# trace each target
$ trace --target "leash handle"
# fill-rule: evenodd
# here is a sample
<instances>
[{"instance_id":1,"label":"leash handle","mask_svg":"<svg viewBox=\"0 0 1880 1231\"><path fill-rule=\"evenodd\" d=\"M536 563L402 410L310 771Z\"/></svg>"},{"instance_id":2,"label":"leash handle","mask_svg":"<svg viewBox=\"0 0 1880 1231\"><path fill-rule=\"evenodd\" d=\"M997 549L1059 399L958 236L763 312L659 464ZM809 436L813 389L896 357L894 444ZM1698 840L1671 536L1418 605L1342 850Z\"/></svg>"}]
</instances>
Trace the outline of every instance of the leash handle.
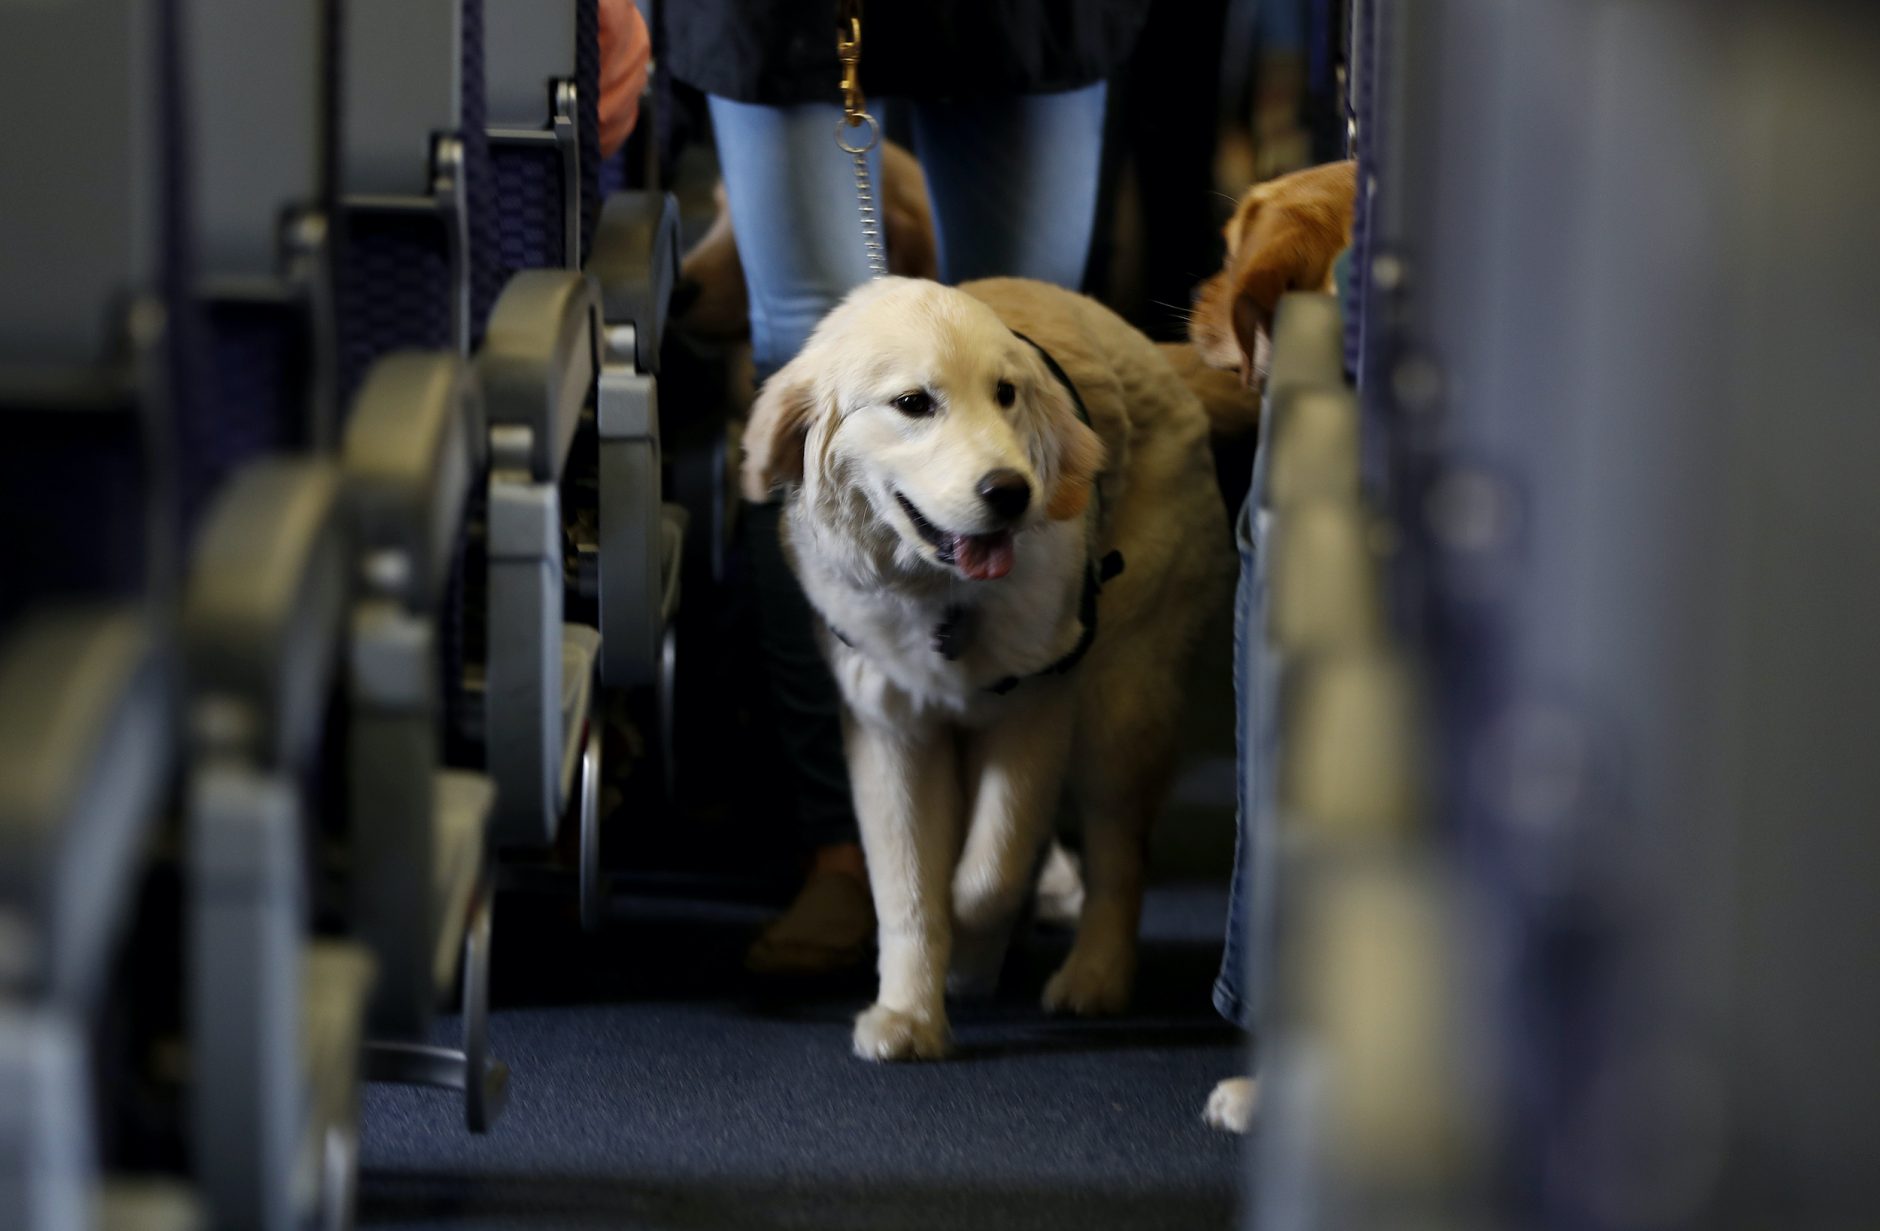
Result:
<instances>
[{"instance_id":1,"label":"leash handle","mask_svg":"<svg viewBox=\"0 0 1880 1231\"><path fill-rule=\"evenodd\" d=\"M866 157L879 141L880 131L878 122L867 110L859 79L862 44L861 0L839 0L836 38L837 54L842 67L841 86L843 115L836 125L835 138L837 146L852 158L863 244L872 278L882 278L888 273L882 231ZM866 131L851 139L849 130L859 127Z\"/></svg>"}]
</instances>

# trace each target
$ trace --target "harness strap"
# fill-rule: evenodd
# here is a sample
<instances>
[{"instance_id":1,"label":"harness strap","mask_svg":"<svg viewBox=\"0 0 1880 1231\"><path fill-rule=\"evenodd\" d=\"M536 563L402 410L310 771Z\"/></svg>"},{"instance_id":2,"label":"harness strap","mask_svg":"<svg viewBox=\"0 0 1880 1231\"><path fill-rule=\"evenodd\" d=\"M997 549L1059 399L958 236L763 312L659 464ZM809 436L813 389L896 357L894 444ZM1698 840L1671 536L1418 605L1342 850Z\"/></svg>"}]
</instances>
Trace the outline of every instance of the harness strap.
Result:
<instances>
[{"instance_id":1,"label":"harness strap","mask_svg":"<svg viewBox=\"0 0 1880 1231\"><path fill-rule=\"evenodd\" d=\"M1087 563L1084 586L1080 602L1079 615L1082 630L1078 641L1068 653L1053 663L1029 676L1007 676L988 686L988 691L1002 695L1008 693L1030 678L1067 673L1079 663L1094 642L1098 628L1098 599L1102 585L1123 571L1124 564L1121 552L1111 551L1099 562Z\"/></svg>"},{"instance_id":2,"label":"harness strap","mask_svg":"<svg viewBox=\"0 0 1880 1231\"><path fill-rule=\"evenodd\" d=\"M1079 614L1082 631L1076 644L1065 656L1030 676L1008 676L987 687L989 691L1002 695L1011 691L1028 678L1066 673L1076 666L1087 653L1094 642L1098 628L1098 600L1102 585L1121 573L1126 563L1120 551L1111 551L1099 561L1087 561ZM1035 350L1050 372L1070 396L1079 419L1087 426L1093 426L1086 406L1076 386L1052 354L1034 339L1014 329L1013 334ZM1096 488L1096 499L1101 510L1101 489Z\"/></svg>"},{"instance_id":3,"label":"harness strap","mask_svg":"<svg viewBox=\"0 0 1880 1231\"><path fill-rule=\"evenodd\" d=\"M1056 359L1047 349L1030 337L1019 331L1012 330L1013 335L1031 346L1038 354L1056 380L1062 385L1071 398L1080 421L1087 426L1093 426L1085 404L1078 390Z\"/></svg>"}]
</instances>

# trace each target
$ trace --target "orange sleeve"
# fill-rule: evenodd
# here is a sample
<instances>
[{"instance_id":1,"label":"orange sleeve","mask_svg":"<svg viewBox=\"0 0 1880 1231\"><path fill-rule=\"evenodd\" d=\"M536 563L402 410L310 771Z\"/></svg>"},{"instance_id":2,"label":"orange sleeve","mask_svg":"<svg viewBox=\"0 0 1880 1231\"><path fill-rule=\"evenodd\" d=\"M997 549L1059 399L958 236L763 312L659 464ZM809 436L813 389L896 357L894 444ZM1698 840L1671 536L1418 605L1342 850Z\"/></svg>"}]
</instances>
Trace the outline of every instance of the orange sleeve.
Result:
<instances>
[{"instance_id":1,"label":"orange sleeve","mask_svg":"<svg viewBox=\"0 0 1880 1231\"><path fill-rule=\"evenodd\" d=\"M611 157L626 141L638 120L639 100L646 87L651 56L650 35L635 0L598 0L600 65L599 113L602 157Z\"/></svg>"}]
</instances>

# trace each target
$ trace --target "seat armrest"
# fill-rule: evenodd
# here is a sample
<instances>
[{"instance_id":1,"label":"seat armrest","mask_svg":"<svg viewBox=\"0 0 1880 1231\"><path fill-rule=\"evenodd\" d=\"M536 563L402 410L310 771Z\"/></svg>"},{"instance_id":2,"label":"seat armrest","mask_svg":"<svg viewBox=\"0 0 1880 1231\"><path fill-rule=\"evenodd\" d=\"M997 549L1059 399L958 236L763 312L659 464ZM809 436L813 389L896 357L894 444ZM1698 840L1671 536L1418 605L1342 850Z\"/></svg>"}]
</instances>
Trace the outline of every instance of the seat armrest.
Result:
<instances>
[{"instance_id":1,"label":"seat armrest","mask_svg":"<svg viewBox=\"0 0 1880 1231\"><path fill-rule=\"evenodd\" d=\"M386 561L374 580L378 593L397 597L413 614L434 610L445 587L471 483L482 470L487 441L478 384L466 360L448 352L406 352L387 357L373 367L355 402L342 446L347 503L357 554L371 566Z\"/></svg>"},{"instance_id":2,"label":"seat armrest","mask_svg":"<svg viewBox=\"0 0 1880 1231\"><path fill-rule=\"evenodd\" d=\"M179 1181L142 1176L107 1179L100 1194L99 1209L99 1231L203 1231L207 1224L200 1206L193 1193Z\"/></svg>"},{"instance_id":3,"label":"seat armrest","mask_svg":"<svg viewBox=\"0 0 1880 1231\"><path fill-rule=\"evenodd\" d=\"M634 326L636 367L643 372L657 372L667 312L679 269L679 225L677 205L671 194L629 191L612 194L603 206L586 269L598 286L604 327L609 330L624 325Z\"/></svg>"},{"instance_id":4,"label":"seat armrest","mask_svg":"<svg viewBox=\"0 0 1880 1231\"><path fill-rule=\"evenodd\" d=\"M309 1130L301 1140L302 1170L317 1174L334 1134L346 1140L349 1148L356 1148L361 1057L366 1008L378 972L373 957L364 947L348 942L325 940L307 946L302 965L301 1061L308 1099Z\"/></svg>"},{"instance_id":5,"label":"seat armrest","mask_svg":"<svg viewBox=\"0 0 1880 1231\"><path fill-rule=\"evenodd\" d=\"M1282 297L1276 310L1272 334L1272 356L1265 388L1269 397L1293 383L1336 387L1344 383L1344 348L1343 317L1335 294L1295 292Z\"/></svg>"},{"instance_id":6,"label":"seat armrest","mask_svg":"<svg viewBox=\"0 0 1880 1231\"><path fill-rule=\"evenodd\" d=\"M526 465L535 482L557 482L581 416L598 374L598 305L587 278L570 270L530 270L515 275L496 302L477 363L492 440L505 429L524 429L529 433ZM492 463L509 464L514 460L506 456Z\"/></svg>"},{"instance_id":7,"label":"seat armrest","mask_svg":"<svg viewBox=\"0 0 1880 1231\"><path fill-rule=\"evenodd\" d=\"M1272 394L1268 405L1267 476L1262 507L1280 508L1318 498L1356 502L1360 494L1361 444L1360 412L1356 392L1341 383L1329 386L1292 381Z\"/></svg>"},{"instance_id":8,"label":"seat armrest","mask_svg":"<svg viewBox=\"0 0 1880 1231\"><path fill-rule=\"evenodd\" d=\"M433 832L435 836L431 887L434 918L438 920L431 962L434 987L441 993L452 986L463 949L464 933L470 922L469 904L484 873L486 843L496 790L487 775L459 770L442 770L435 775Z\"/></svg>"},{"instance_id":9,"label":"seat armrest","mask_svg":"<svg viewBox=\"0 0 1880 1231\"><path fill-rule=\"evenodd\" d=\"M47 609L25 618L0 653L0 910L14 923L0 947L0 988L49 993L61 1004L82 1008L92 1000L109 970L108 952L126 909L135 897L131 880L150 825L163 804L172 756L171 678L138 611L128 608Z\"/></svg>"},{"instance_id":10,"label":"seat armrest","mask_svg":"<svg viewBox=\"0 0 1880 1231\"><path fill-rule=\"evenodd\" d=\"M344 618L347 584L339 506L339 471L331 461L270 459L249 466L229 481L208 516L195 552L183 606L182 633L196 736L238 746L261 766L300 766L317 746L327 715L327 698Z\"/></svg>"}]
</instances>

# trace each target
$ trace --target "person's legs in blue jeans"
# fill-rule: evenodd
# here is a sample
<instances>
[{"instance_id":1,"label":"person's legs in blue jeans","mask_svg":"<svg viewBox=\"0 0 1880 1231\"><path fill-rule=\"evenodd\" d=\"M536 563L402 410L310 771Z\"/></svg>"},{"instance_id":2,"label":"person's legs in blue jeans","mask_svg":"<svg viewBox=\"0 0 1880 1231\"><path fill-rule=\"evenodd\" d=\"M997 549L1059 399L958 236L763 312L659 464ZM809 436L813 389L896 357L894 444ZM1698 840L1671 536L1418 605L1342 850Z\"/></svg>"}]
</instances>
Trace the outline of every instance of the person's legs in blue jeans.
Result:
<instances>
[{"instance_id":1,"label":"person's legs in blue jeans","mask_svg":"<svg viewBox=\"0 0 1880 1231\"><path fill-rule=\"evenodd\" d=\"M1266 869L1261 843L1266 774L1262 729L1265 725L1262 698L1265 658L1262 641L1263 589L1254 534L1255 502L1251 494L1236 518L1236 538L1239 551L1239 577L1234 606L1234 668L1236 759L1236 861L1232 879L1222 962L1213 991L1214 1004L1223 1017L1251 1033L1256 1023L1254 991L1256 911L1259 905L1259 874Z\"/></svg>"},{"instance_id":2,"label":"person's legs in blue jeans","mask_svg":"<svg viewBox=\"0 0 1880 1231\"><path fill-rule=\"evenodd\" d=\"M1107 86L1099 83L1070 92L952 102L920 102L914 108L914 137L932 198L942 279L950 284L993 275L1036 278L1076 290L1082 287L1095 223Z\"/></svg>"},{"instance_id":3,"label":"person's legs in blue jeans","mask_svg":"<svg viewBox=\"0 0 1880 1231\"><path fill-rule=\"evenodd\" d=\"M1082 281L1094 222L1105 91L1100 85L1066 94L1007 98L968 104L918 104L914 132L934 203L944 273L949 281L1001 273L1037 277L1077 289ZM725 185L749 294L753 357L758 379L767 379L799 350L823 315L869 275L859 222L852 160L834 144L840 110L833 104L773 108L713 98L710 107ZM802 895L751 949L753 967L807 972L842 965L864 956L872 925L840 737L838 692L816 645L814 615L781 554L775 504L745 509L746 540L759 612L760 638L781 738L795 771L795 820L816 861ZM871 155L871 173L879 180L879 155Z\"/></svg>"},{"instance_id":4,"label":"person's legs in blue jeans","mask_svg":"<svg viewBox=\"0 0 1880 1231\"><path fill-rule=\"evenodd\" d=\"M870 278L856 201L852 159L836 147L835 134L842 112L836 105L764 106L712 97L709 102L715 140L749 295L753 359L760 382L794 357L820 319L850 291ZM879 179L879 150L870 153L870 175Z\"/></svg>"}]
</instances>

